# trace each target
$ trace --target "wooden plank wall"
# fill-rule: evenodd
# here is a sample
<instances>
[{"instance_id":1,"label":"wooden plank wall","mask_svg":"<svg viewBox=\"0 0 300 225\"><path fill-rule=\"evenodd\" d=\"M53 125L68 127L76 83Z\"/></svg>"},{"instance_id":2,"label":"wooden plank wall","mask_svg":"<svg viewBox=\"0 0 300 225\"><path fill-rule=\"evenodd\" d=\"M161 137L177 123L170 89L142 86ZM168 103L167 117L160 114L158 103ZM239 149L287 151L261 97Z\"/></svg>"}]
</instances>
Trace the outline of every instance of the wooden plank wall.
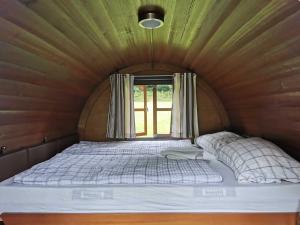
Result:
<instances>
[{"instance_id":1,"label":"wooden plank wall","mask_svg":"<svg viewBox=\"0 0 300 225\"><path fill-rule=\"evenodd\" d=\"M25 9L23 5L15 1L1 1L0 10L0 96L0 146L6 146L6 151L11 151L38 144L43 142L44 138L51 140L70 134L77 133L77 122L79 118L82 107L93 86L99 79L76 58L76 47L64 38L62 34L53 29L49 24L42 20L35 14ZM54 36L49 35L53 30Z\"/></svg>"},{"instance_id":2,"label":"wooden plank wall","mask_svg":"<svg viewBox=\"0 0 300 225\"><path fill-rule=\"evenodd\" d=\"M7 145L9 151L35 143L40 143L44 137L53 138L74 132L83 106L87 98L101 82L105 80L110 73L132 65L149 63L153 66L161 63L180 66L198 74L211 86L222 101L227 112L233 128L250 135L262 136L276 142L292 155L300 159L300 101L300 81L299 77L300 51L300 2L296 0L153 0L146 1L102 0L81 1L77 0L68 1L18 0L0 0L0 145ZM155 30L141 29L136 21L138 8L147 4L161 6L165 11L165 22L163 27Z\"/></svg>"},{"instance_id":3,"label":"wooden plank wall","mask_svg":"<svg viewBox=\"0 0 300 225\"><path fill-rule=\"evenodd\" d=\"M239 4L234 12L220 27L218 32L222 32L222 37L213 36L198 55L198 59L194 62L195 70L204 76L220 97L229 115L232 127L238 131L246 133L251 136L260 136L273 141L294 157L300 159L300 83L300 1L275 1L259 8L251 9L243 8L245 12L249 13L249 18L242 18L246 21L238 20L243 6ZM209 44L218 50L218 55L209 48Z\"/></svg>"}]
</instances>

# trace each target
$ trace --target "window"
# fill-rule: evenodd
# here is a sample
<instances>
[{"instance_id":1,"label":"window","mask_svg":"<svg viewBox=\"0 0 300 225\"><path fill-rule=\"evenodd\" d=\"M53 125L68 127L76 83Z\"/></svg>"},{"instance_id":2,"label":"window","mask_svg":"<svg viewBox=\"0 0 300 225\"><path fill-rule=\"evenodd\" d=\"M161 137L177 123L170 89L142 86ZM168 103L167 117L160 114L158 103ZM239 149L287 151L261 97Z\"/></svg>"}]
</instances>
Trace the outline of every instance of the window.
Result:
<instances>
[{"instance_id":1,"label":"window","mask_svg":"<svg viewBox=\"0 0 300 225\"><path fill-rule=\"evenodd\" d=\"M147 86L145 85L135 85L134 88L134 105L135 115L136 135L139 136L143 136L147 135Z\"/></svg>"},{"instance_id":2,"label":"window","mask_svg":"<svg viewBox=\"0 0 300 225\"><path fill-rule=\"evenodd\" d=\"M153 88L153 130L154 136L160 136L162 135L167 136L165 135L170 136L171 121L172 101L172 92L173 90L172 85L155 85Z\"/></svg>"},{"instance_id":3,"label":"window","mask_svg":"<svg viewBox=\"0 0 300 225\"><path fill-rule=\"evenodd\" d=\"M139 137L153 137L170 136L171 121L172 101L173 86L172 83L172 77L168 76L168 80L153 80L153 75L151 80L144 80L142 81L138 79L135 81L134 92L135 119L136 127L136 135Z\"/></svg>"}]
</instances>

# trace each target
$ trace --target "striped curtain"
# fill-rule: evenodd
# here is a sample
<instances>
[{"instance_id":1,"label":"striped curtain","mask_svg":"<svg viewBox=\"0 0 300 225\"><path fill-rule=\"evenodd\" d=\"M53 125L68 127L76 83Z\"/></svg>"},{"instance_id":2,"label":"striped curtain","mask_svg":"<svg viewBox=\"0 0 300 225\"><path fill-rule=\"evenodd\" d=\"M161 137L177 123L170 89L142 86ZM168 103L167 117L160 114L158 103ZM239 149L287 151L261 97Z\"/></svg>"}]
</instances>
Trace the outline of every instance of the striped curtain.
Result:
<instances>
[{"instance_id":1,"label":"striped curtain","mask_svg":"<svg viewBox=\"0 0 300 225\"><path fill-rule=\"evenodd\" d=\"M107 127L107 137L116 139L133 138L135 137L135 129L134 106L134 99L133 94L134 76L127 74L113 74L110 76L111 92L111 97L109 111Z\"/></svg>"},{"instance_id":2,"label":"striped curtain","mask_svg":"<svg viewBox=\"0 0 300 225\"><path fill-rule=\"evenodd\" d=\"M172 112L171 135L172 137L183 138L192 138L198 136L199 132L198 127L197 104L196 91L196 74L192 73L175 73L174 76L173 99Z\"/></svg>"}]
</instances>

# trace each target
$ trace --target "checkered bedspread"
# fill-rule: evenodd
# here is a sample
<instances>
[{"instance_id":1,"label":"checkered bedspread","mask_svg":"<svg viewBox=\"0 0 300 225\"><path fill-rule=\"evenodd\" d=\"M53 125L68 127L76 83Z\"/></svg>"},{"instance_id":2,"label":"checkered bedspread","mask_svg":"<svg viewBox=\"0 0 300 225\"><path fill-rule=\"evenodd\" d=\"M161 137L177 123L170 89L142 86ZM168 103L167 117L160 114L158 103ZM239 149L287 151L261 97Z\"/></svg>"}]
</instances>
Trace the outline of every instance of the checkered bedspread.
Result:
<instances>
[{"instance_id":1,"label":"checkered bedspread","mask_svg":"<svg viewBox=\"0 0 300 225\"><path fill-rule=\"evenodd\" d=\"M62 152L65 153L77 155L81 154L88 155L159 155L161 151L166 150L171 147L185 147L187 148L192 146L190 140L166 140L164 141L129 141L107 142L82 142L78 144L73 145Z\"/></svg>"},{"instance_id":2,"label":"checkered bedspread","mask_svg":"<svg viewBox=\"0 0 300 225\"><path fill-rule=\"evenodd\" d=\"M120 155L116 156L90 155L59 154L49 160L39 164L19 174L14 177L14 182L17 183L32 185L57 186L80 185L115 184L188 184L211 183L222 182L222 177L212 169L208 165L204 160L172 160L157 156L142 156L132 155L133 156Z\"/></svg>"}]
</instances>

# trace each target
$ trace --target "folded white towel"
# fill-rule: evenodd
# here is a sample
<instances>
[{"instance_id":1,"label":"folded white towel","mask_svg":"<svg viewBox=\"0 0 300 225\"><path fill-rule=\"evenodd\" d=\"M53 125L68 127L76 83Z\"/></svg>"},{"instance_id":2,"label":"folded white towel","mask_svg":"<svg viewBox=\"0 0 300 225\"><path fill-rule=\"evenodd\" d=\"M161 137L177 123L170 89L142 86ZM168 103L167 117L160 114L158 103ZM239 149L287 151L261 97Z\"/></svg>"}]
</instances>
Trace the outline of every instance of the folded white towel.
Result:
<instances>
[{"instance_id":1,"label":"folded white towel","mask_svg":"<svg viewBox=\"0 0 300 225\"><path fill-rule=\"evenodd\" d=\"M217 157L213 154L212 154L209 152L204 150L203 153L203 159L206 160L217 160Z\"/></svg>"},{"instance_id":2,"label":"folded white towel","mask_svg":"<svg viewBox=\"0 0 300 225\"><path fill-rule=\"evenodd\" d=\"M199 148L193 147L180 147L176 148L174 147L170 147L160 153L161 155L162 156L169 159L177 159L175 160L184 159L203 159L203 150L202 152Z\"/></svg>"}]
</instances>

